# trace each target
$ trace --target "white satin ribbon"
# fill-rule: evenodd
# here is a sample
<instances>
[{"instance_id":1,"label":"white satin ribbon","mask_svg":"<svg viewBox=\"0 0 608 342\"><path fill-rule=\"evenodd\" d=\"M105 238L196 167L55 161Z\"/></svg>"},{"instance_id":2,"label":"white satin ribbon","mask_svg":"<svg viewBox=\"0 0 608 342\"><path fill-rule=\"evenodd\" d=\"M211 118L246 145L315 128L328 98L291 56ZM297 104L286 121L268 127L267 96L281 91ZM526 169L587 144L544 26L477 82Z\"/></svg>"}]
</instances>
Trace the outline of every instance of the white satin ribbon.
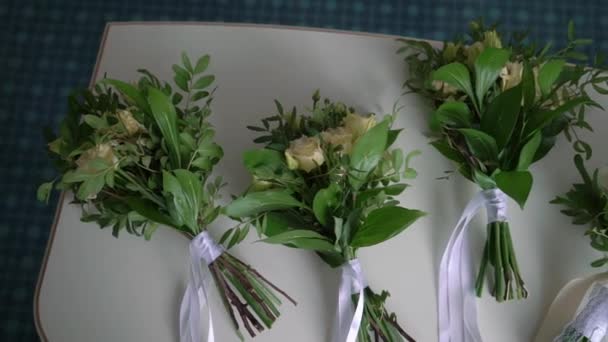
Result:
<instances>
[{"instance_id":1,"label":"white satin ribbon","mask_svg":"<svg viewBox=\"0 0 608 342\"><path fill-rule=\"evenodd\" d=\"M341 274L337 309L333 337L333 342L356 342L362 319L364 306L364 290L367 284L363 275L360 263L356 258L341 266ZM353 313L352 295L358 293L359 295L356 307Z\"/></svg>"},{"instance_id":2,"label":"white satin ribbon","mask_svg":"<svg viewBox=\"0 0 608 342\"><path fill-rule=\"evenodd\" d=\"M438 298L438 310L439 342L482 342L478 326L475 297L475 277L466 232L470 222L485 204L488 222L505 221L507 214L506 195L498 188L482 191L475 195L467 205L454 229L442 258L439 273Z\"/></svg>"},{"instance_id":3,"label":"white satin ribbon","mask_svg":"<svg viewBox=\"0 0 608 342\"><path fill-rule=\"evenodd\" d=\"M191 261L189 282L183 297L180 310L180 342L200 342L202 337L201 330L201 314L204 308L207 307L208 318L208 325L207 342L214 342L214 334L212 316L208 303L208 286L212 276L208 267L212 262L224 252L224 249L216 243L205 230L192 240L190 244L190 255Z\"/></svg>"},{"instance_id":4,"label":"white satin ribbon","mask_svg":"<svg viewBox=\"0 0 608 342\"><path fill-rule=\"evenodd\" d=\"M576 315L572 321L566 325L564 329L560 335L554 339L554 342L567 342L578 341L585 337L591 342L602 342L608 333L608 288L608 284L595 282L587 292L578 309Z\"/></svg>"}]
</instances>

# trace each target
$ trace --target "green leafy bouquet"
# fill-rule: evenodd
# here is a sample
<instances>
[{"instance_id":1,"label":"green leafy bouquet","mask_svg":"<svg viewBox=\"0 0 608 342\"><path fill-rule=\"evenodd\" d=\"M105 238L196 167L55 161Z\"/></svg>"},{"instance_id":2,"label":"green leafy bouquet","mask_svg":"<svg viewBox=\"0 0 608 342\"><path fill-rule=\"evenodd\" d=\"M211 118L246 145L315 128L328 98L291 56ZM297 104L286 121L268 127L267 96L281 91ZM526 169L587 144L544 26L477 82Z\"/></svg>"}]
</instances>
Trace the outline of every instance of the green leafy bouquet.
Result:
<instances>
[{"instance_id":1,"label":"green leafy bouquet","mask_svg":"<svg viewBox=\"0 0 608 342\"><path fill-rule=\"evenodd\" d=\"M570 190L562 196L558 196L550 202L566 207L560 211L567 216L572 217L572 223L576 225L584 225L589 226L584 235L589 236L592 247L604 254L603 257L596 260L590 264L594 267L601 267L608 263L608 190L606 180L599 176L600 170L596 169L590 174L587 170L584 164L583 157L578 154L574 157L574 163L581 176L582 182L573 184Z\"/></svg>"},{"instance_id":2,"label":"green leafy bouquet","mask_svg":"<svg viewBox=\"0 0 608 342\"><path fill-rule=\"evenodd\" d=\"M557 137L562 131L577 151L589 154L591 150L588 144L579 139L575 129L592 129L585 119L585 109L589 106L601 107L589 98L586 89L589 85L602 94L608 93L605 84L608 78L602 75L602 69L592 69L577 63L587 61L587 57L578 48L591 43L590 39L576 39L573 24L569 27L568 42L565 48L555 51L551 48L551 44L541 47L527 41L525 34L515 33L507 40L492 27L485 27L481 20L471 23L469 36L447 42L439 49L424 41L402 40L405 45L397 52L405 54L405 60L409 68L409 77L405 84L410 90L427 98L434 109L429 117L430 131L435 140L431 144L444 156L456 163L459 173L485 190L497 189L512 198L523 208L532 187L533 177L528 169L531 164L543 158L554 145ZM488 234L476 282L476 295L481 296L484 283L484 274L489 266L494 268L493 296L499 301L528 297L516 259L507 219L488 223ZM593 62L597 66L603 65L604 57L598 55Z\"/></svg>"},{"instance_id":3,"label":"green leafy bouquet","mask_svg":"<svg viewBox=\"0 0 608 342\"><path fill-rule=\"evenodd\" d=\"M338 321L342 322L335 333L336 340L354 341L355 336L351 335L347 338L343 330L351 328L361 341L392 341L413 340L399 325L394 314L387 312L384 304L389 292L376 293L366 285L356 260L358 248L375 245L396 236L422 216L423 212L398 206L399 202L395 199L407 186L401 179L415 177L415 171L409 167L410 158L419 152L413 152L405 156L401 149L391 148L401 130L391 128L395 113L376 123L375 115L361 116L343 104L325 100L321 104L318 90L314 95L310 115L299 115L295 109L286 112L279 102L275 101L278 114L263 119L260 126L248 126L250 130L261 133L254 142L264 144L264 148L248 151L244 155L244 164L253 177L253 182L246 194L234 200L225 210L229 216L243 220L245 224L254 224L260 236L265 236L264 242L315 251L330 267L343 267L342 284L348 283L347 276L352 278L354 291L346 284L347 305L350 298L360 310L358 319L338 315Z\"/></svg>"},{"instance_id":4,"label":"green leafy bouquet","mask_svg":"<svg viewBox=\"0 0 608 342\"><path fill-rule=\"evenodd\" d=\"M211 172L223 155L221 147L214 142L214 129L209 123L213 90L208 90L214 81L214 75L205 75L210 59L208 55L202 56L194 65L184 53L181 65L173 65L176 90L167 82L163 82L146 70L137 70L143 75L138 82L132 84L117 80L105 79L95 85L93 90L80 91L69 98L69 110L60 127L58 136L49 134L49 153L61 174L58 180L42 184L38 191L39 200L47 200L53 185L59 190L72 190L75 195L74 202L83 206L82 222L96 222L102 228L111 226L113 235L117 236L121 230L149 239L159 225L171 227L197 241L198 236L204 237L203 246L214 253L208 267L226 309L229 313L238 335L242 338L235 310L251 336L271 326L280 314L277 307L281 302L275 292L292 299L248 265L216 245L206 232L207 228L221 213L220 190L225 184L221 177L211 179ZM242 240L248 232L244 231L226 244L229 248ZM201 272L200 258L194 258L192 272ZM192 329L197 329L198 321L193 317L191 323Z\"/></svg>"}]
</instances>

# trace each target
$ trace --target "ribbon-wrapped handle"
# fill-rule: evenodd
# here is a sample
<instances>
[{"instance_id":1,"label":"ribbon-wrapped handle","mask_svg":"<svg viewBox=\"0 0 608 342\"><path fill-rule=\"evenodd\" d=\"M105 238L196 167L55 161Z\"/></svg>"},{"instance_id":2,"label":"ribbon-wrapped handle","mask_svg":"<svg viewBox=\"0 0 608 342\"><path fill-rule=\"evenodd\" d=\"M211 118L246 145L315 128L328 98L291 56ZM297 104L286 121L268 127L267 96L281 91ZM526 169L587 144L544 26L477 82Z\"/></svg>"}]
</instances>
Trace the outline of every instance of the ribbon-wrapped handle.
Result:
<instances>
[{"instance_id":1,"label":"ribbon-wrapped handle","mask_svg":"<svg viewBox=\"0 0 608 342\"><path fill-rule=\"evenodd\" d=\"M207 342L214 342L215 337L214 333L212 316L208 301L208 288L209 282L212 277L208 266L221 255L225 251L222 247L216 243L205 230L194 238L190 244L190 276L187 287L182 300L180 311L180 342L201 342L201 315L204 309L207 308L208 318L208 325Z\"/></svg>"},{"instance_id":2,"label":"ribbon-wrapped handle","mask_svg":"<svg viewBox=\"0 0 608 342\"><path fill-rule=\"evenodd\" d=\"M485 206L489 222L506 221L507 217L507 196L498 188L480 191L471 200L464 209L463 213L453 231L441 260L439 273L438 296L438 310L439 342L482 342L478 326L475 296L474 272L466 233L470 222L481 208Z\"/></svg>"},{"instance_id":3,"label":"ribbon-wrapped handle","mask_svg":"<svg viewBox=\"0 0 608 342\"><path fill-rule=\"evenodd\" d=\"M341 266L341 274L339 290L335 325L333 338L334 342L356 342L363 315L364 303L364 290L367 285L364 277L360 263L358 259L354 259ZM359 294L357 304L353 313L352 294Z\"/></svg>"}]
</instances>

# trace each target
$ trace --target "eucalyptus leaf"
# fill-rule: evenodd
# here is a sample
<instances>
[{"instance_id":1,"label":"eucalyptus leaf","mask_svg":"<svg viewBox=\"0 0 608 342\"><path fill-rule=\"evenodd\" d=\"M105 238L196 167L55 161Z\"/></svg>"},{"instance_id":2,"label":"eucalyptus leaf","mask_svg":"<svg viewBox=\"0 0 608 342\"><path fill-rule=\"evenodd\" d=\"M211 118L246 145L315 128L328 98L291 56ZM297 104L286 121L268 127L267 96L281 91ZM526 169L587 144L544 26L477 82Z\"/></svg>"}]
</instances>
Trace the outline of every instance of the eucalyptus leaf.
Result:
<instances>
[{"instance_id":1,"label":"eucalyptus leaf","mask_svg":"<svg viewBox=\"0 0 608 342\"><path fill-rule=\"evenodd\" d=\"M214 81L215 80L215 76L211 75L207 75L200 78L193 84L192 88L195 89L204 89L211 85Z\"/></svg>"},{"instance_id":2,"label":"eucalyptus leaf","mask_svg":"<svg viewBox=\"0 0 608 342\"><path fill-rule=\"evenodd\" d=\"M210 62L210 56L208 55L203 55L205 56L200 57L196 64L195 68L194 69L194 74L198 74L202 73L207 69Z\"/></svg>"},{"instance_id":3,"label":"eucalyptus leaf","mask_svg":"<svg viewBox=\"0 0 608 342\"><path fill-rule=\"evenodd\" d=\"M53 186L54 182L52 180L51 182L47 182L43 183L38 187L37 192L37 200L43 202L48 203Z\"/></svg>"}]
</instances>

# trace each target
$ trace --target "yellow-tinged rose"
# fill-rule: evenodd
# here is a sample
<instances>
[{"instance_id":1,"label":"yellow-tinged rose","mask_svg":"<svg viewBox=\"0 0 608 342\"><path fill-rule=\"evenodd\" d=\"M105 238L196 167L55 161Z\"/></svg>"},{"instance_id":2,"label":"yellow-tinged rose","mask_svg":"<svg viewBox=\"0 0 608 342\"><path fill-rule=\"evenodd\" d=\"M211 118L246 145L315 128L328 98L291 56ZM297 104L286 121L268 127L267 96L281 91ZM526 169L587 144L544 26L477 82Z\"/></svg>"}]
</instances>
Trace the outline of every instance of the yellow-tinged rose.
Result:
<instances>
[{"instance_id":1,"label":"yellow-tinged rose","mask_svg":"<svg viewBox=\"0 0 608 342\"><path fill-rule=\"evenodd\" d=\"M318 137L308 137L304 136L291 142L289 148L285 151L285 155L289 169L300 169L308 172L322 165L325 161L324 155L320 145L320 141Z\"/></svg>"},{"instance_id":2,"label":"yellow-tinged rose","mask_svg":"<svg viewBox=\"0 0 608 342\"><path fill-rule=\"evenodd\" d=\"M130 111L126 110L122 110L118 112L118 115L119 119L125 128L126 128L128 135L133 135L141 131L143 131L143 126L135 119Z\"/></svg>"},{"instance_id":3,"label":"yellow-tinged rose","mask_svg":"<svg viewBox=\"0 0 608 342\"><path fill-rule=\"evenodd\" d=\"M498 34L495 30L491 30L493 31L488 31L484 32L484 36L483 45L486 47L498 48L502 48L502 43Z\"/></svg>"},{"instance_id":4,"label":"yellow-tinged rose","mask_svg":"<svg viewBox=\"0 0 608 342\"><path fill-rule=\"evenodd\" d=\"M90 168L89 164L92 160L97 159L101 159L112 165L116 164L118 160L114 154L111 145L108 143L103 143L89 149L80 155L76 162L79 171L89 172L94 172L99 171Z\"/></svg>"},{"instance_id":5,"label":"yellow-tinged rose","mask_svg":"<svg viewBox=\"0 0 608 342\"><path fill-rule=\"evenodd\" d=\"M458 55L458 51L460 50L461 46L460 44L457 45L452 42L448 42L444 47L442 54L445 63L449 63L454 61L456 59Z\"/></svg>"},{"instance_id":6,"label":"yellow-tinged rose","mask_svg":"<svg viewBox=\"0 0 608 342\"><path fill-rule=\"evenodd\" d=\"M352 149L353 137L352 132L348 129L344 127L339 127L337 128L331 128L321 133L322 140L334 146L341 146L342 150L341 151L349 155Z\"/></svg>"},{"instance_id":7,"label":"yellow-tinged rose","mask_svg":"<svg viewBox=\"0 0 608 342\"><path fill-rule=\"evenodd\" d=\"M352 135L354 140L358 139L370 129L376 125L375 115L371 115L366 117L353 113L349 113L344 119L344 126L346 130L350 131Z\"/></svg>"},{"instance_id":8,"label":"yellow-tinged rose","mask_svg":"<svg viewBox=\"0 0 608 342\"><path fill-rule=\"evenodd\" d=\"M512 88L516 86L520 83L522 79L523 69L523 64L520 62L507 62L505 66L501 71L500 75L502 88L503 91Z\"/></svg>"},{"instance_id":9,"label":"yellow-tinged rose","mask_svg":"<svg viewBox=\"0 0 608 342\"><path fill-rule=\"evenodd\" d=\"M478 41L468 47L465 51L465 53L467 57L467 64L471 67L473 67L475 61L484 49L485 47L483 43Z\"/></svg>"},{"instance_id":10,"label":"yellow-tinged rose","mask_svg":"<svg viewBox=\"0 0 608 342\"><path fill-rule=\"evenodd\" d=\"M441 95L448 96L453 95L457 93L458 89L455 87L450 85L445 82L437 80L434 80L432 83L433 88L443 94Z\"/></svg>"}]
</instances>

